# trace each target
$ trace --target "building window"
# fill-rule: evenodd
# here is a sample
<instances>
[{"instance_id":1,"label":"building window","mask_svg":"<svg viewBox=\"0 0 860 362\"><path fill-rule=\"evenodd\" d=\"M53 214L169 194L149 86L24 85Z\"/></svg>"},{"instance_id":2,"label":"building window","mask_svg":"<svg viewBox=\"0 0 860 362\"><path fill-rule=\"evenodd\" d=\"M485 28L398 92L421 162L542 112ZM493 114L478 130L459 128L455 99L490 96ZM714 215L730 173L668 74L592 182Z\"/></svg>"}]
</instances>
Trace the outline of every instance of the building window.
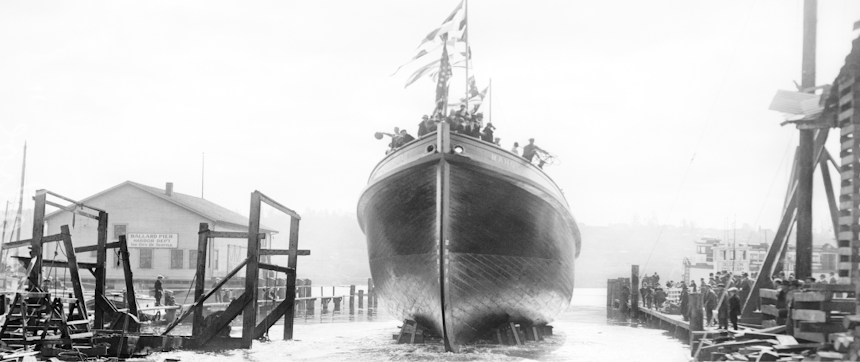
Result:
<instances>
[{"instance_id":1,"label":"building window","mask_svg":"<svg viewBox=\"0 0 860 362\"><path fill-rule=\"evenodd\" d=\"M152 269L152 265L153 249L143 248L139 249L140 253L139 258L139 269Z\"/></svg>"},{"instance_id":2,"label":"building window","mask_svg":"<svg viewBox=\"0 0 860 362\"><path fill-rule=\"evenodd\" d=\"M119 240L119 236L123 235L127 235L126 234L127 225L123 224L115 224L114 227L114 235L113 240L117 241Z\"/></svg>"},{"instance_id":3,"label":"building window","mask_svg":"<svg viewBox=\"0 0 860 362\"><path fill-rule=\"evenodd\" d=\"M181 269L185 266L183 266L184 258L184 250L179 249L181 250L171 250L171 264L170 268L173 269Z\"/></svg>"},{"instance_id":4,"label":"building window","mask_svg":"<svg viewBox=\"0 0 860 362\"><path fill-rule=\"evenodd\" d=\"M214 252L214 270L218 270L219 268L219 252L220 251L216 250Z\"/></svg>"},{"instance_id":5,"label":"building window","mask_svg":"<svg viewBox=\"0 0 860 362\"><path fill-rule=\"evenodd\" d=\"M191 269L196 269L198 255L198 251L196 250L189 250L189 257L188 268Z\"/></svg>"}]
</instances>

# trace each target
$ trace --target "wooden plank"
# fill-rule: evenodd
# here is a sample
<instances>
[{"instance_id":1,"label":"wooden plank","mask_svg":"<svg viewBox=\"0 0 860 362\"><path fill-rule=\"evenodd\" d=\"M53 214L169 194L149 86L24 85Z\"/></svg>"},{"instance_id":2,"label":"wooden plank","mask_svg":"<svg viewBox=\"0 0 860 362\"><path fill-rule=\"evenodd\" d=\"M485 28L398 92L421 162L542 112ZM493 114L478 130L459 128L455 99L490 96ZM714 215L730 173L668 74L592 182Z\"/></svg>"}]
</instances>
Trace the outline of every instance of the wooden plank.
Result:
<instances>
[{"instance_id":1,"label":"wooden plank","mask_svg":"<svg viewBox=\"0 0 860 362\"><path fill-rule=\"evenodd\" d=\"M208 230L207 234L209 238L236 238L247 239L250 234L247 232L238 232L218 231L214 231ZM260 239L266 239L266 234L264 233L259 233Z\"/></svg>"},{"instance_id":2,"label":"wooden plank","mask_svg":"<svg viewBox=\"0 0 860 362\"><path fill-rule=\"evenodd\" d=\"M818 302L830 300L832 294L816 291L809 291L805 292L796 292L791 295L793 301L802 302L811 302L815 301Z\"/></svg>"},{"instance_id":3,"label":"wooden plank","mask_svg":"<svg viewBox=\"0 0 860 362\"><path fill-rule=\"evenodd\" d=\"M801 321L797 323L797 327L803 332L809 332L822 333L826 335L831 333L835 333L846 332L846 329L843 327L841 322L815 323Z\"/></svg>"},{"instance_id":4,"label":"wooden plank","mask_svg":"<svg viewBox=\"0 0 860 362\"><path fill-rule=\"evenodd\" d=\"M845 136L853 133L855 128L854 124L850 124L844 127L841 127L841 131L840 132L841 136Z\"/></svg>"},{"instance_id":5,"label":"wooden plank","mask_svg":"<svg viewBox=\"0 0 860 362\"><path fill-rule=\"evenodd\" d=\"M779 292L778 291L774 289L769 289L763 288L759 290L759 296L762 298L766 298L776 300L778 300L778 296Z\"/></svg>"},{"instance_id":6,"label":"wooden plank","mask_svg":"<svg viewBox=\"0 0 860 362\"><path fill-rule=\"evenodd\" d=\"M845 284L842 283L838 284L815 284L813 288L809 289L820 291L825 291L847 293L851 293L855 292L855 287L851 284Z\"/></svg>"},{"instance_id":7,"label":"wooden plank","mask_svg":"<svg viewBox=\"0 0 860 362\"><path fill-rule=\"evenodd\" d=\"M79 253L97 251L99 247L98 245L86 245L88 246L83 246L75 248L75 252ZM120 246L119 242L112 242L110 243L106 243L104 247L107 249L119 248Z\"/></svg>"},{"instance_id":8,"label":"wooden plank","mask_svg":"<svg viewBox=\"0 0 860 362\"><path fill-rule=\"evenodd\" d=\"M265 263L260 262L258 266L259 266L260 269L268 270L290 274L295 274L295 270L294 269L282 266Z\"/></svg>"},{"instance_id":9,"label":"wooden plank","mask_svg":"<svg viewBox=\"0 0 860 362\"><path fill-rule=\"evenodd\" d=\"M762 305L760 308L762 314L771 316L776 317L786 317L788 312L785 308L781 309L776 307L772 305Z\"/></svg>"},{"instance_id":10,"label":"wooden plank","mask_svg":"<svg viewBox=\"0 0 860 362\"><path fill-rule=\"evenodd\" d=\"M131 315L138 316L138 308L134 286L133 274L130 262L130 256L127 244L126 235L118 235L119 253L122 260L124 278L126 289L126 297Z\"/></svg>"},{"instance_id":11,"label":"wooden plank","mask_svg":"<svg viewBox=\"0 0 860 362\"><path fill-rule=\"evenodd\" d=\"M812 332L803 332L798 330L794 330L793 336L798 339L810 341L823 343L827 342L826 336L822 333Z\"/></svg>"},{"instance_id":12,"label":"wooden plank","mask_svg":"<svg viewBox=\"0 0 860 362\"><path fill-rule=\"evenodd\" d=\"M285 317L283 339L292 341L294 329L294 311L296 291L296 273L287 273L286 290L286 296L285 300L288 308L285 312ZM289 245L289 251L291 252L288 257L288 267L297 270L297 257L301 251L298 248L298 242L300 222L300 218L292 218L290 226Z\"/></svg>"},{"instance_id":13,"label":"wooden plank","mask_svg":"<svg viewBox=\"0 0 860 362\"><path fill-rule=\"evenodd\" d=\"M846 155L842 157L841 158L841 164L846 165L846 164L850 164L854 162L854 153ZM842 193L845 194L845 192Z\"/></svg>"},{"instance_id":14,"label":"wooden plank","mask_svg":"<svg viewBox=\"0 0 860 362\"><path fill-rule=\"evenodd\" d=\"M96 251L95 282L95 288L94 292L96 296L101 296L105 295L106 279L106 270L105 266L107 257L106 251L108 220L108 213L100 210L97 231L97 244L98 248ZM103 308L99 308L99 304L96 304L94 322L94 328L103 328L105 321L104 317L105 311Z\"/></svg>"},{"instance_id":15,"label":"wooden plank","mask_svg":"<svg viewBox=\"0 0 860 362\"><path fill-rule=\"evenodd\" d=\"M849 88L851 86L855 83L855 81L854 77L850 76L845 76L847 77L842 77L839 81L839 88L840 90Z\"/></svg>"},{"instance_id":16,"label":"wooden plank","mask_svg":"<svg viewBox=\"0 0 860 362\"><path fill-rule=\"evenodd\" d=\"M853 115L854 111L854 107L852 107L848 109L839 113L837 120L840 122L847 120L849 120Z\"/></svg>"},{"instance_id":17,"label":"wooden plank","mask_svg":"<svg viewBox=\"0 0 860 362\"><path fill-rule=\"evenodd\" d=\"M291 250L281 249L265 249L261 250L261 255L290 255ZM311 254L310 250L298 250L296 255L300 256L304 256L311 255Z\"/></svg>"},{"instance_id":18,"label":"wooden plank","mask_svg":"<svg viewBox=\"0 0 860 362\"><path fill-rule=\"evenodd\" d=\"M825 189L825 193L828 203L834 235L838 237L839 226L838 225L838 219L839 211L836 204L836 198L835 196L827 162L828 152L825 147L820 162L820 169Z\"/></svg>"},{"instance_id":19,"label":"wooden plank","mask_svg":"<svg viewBox=\"0 0 860 362\"><path fill-rule=\"evenodd\" d=\"M854 238L854 233L850 231L841 231L839 234L838 240L850 241L851 240Z\"/></svg>"},{"instance_id":20,"label":"wooden plank","mask_svg":"<svg viewBox=\"0 0 860 362\"><path fill-rule=\"evenodd\" d=\"M792 319L798 321L817 322L822 323L828 321L829 312L822 311L818 310L796 309L791 309L791 315Z\"/></svg>"},{"instance_id":21,"label":"wooden plank","mask_svg":"<svg viewBox=\"0 0 860 362\"><path fill-rule=\"evenodd\" d=\"M77 300L76 304L80 309L82 317L86 318L87 313L83 290L81 283L76 256L68 225L61 225L61 233L63 236L63 243L65 250L69 251L67 254L69 269L74 295Z\"/></svg>"},{"instance_id":22,"label":"wooden plank","mask_svg":"<svg viewBox=\"0 0 860 362\"><path fill-rule=\"evenodd\" d=\"M840 216L838 220L838 224L841 225L852 225L853 223L857 218L856 216Z\"/></svg>"},{"instance_id":23,"label":"wooden plank","mask_svg":"<svg viewBox=\"0 0 860 362\"><path fill-rule=\"evenodd\" d=\"M259 273L259 262L260 240L258 236L260 229L261 203L262 194L258 191L254 191L251 196L249 219L249 231L247 247L247 263L245 281L245 294L249 300L244 307L243 317L242 344L243 348L251 348L256 325L257 303L258 295L257 288Z\"/></svg>"},{"instance_id":24,"label":"wooden plank","mask_svg":"<svg viewBox=\"0 0 860 362\"><path fill-rule=\"evenodd\" d=\"M848 139L848 140L841 142L841 150L846 150L854 148L855 144L855 140L852 138Z\"/></svg>"},{"instance_id":25,"label":"wooden plank","mask_svg":"<svg viewBox=\"0 0 860 362\"><path fill-rule=\"evenodd\" d=\"M72 199L48 190L43 190L45 193L56 197L72 203L80 207L84 207L98 212L106 212L106 210L103 210L90 205L86 205L81 202Z\"/></svg>"},{"instance_id":26,"label":"wooden plank","mask_svg":"<svg viewBox=\"0 0 860 362\"><path fill-rule=\"evenodd\" d=\"M285 315L286 312L294 306L294 301L290 301L289 299L284 299L256 326L254 331L255 339L261 338L281 317Z\"/></svg>"},{"instance_id":27,"label":"wooden plank","mask_svg":"<svg viewBox=\"0 0 860 362\"><path fill-rule=\"evenodd\" d=\"M199 337L195 339L198 347L202 347L204 345L223 329L246 308L247 304L256 304L251 302L252 297L245 293L243 293L227 307L221 315L217 317L207 329L203 330ZM242 348L247 348L243 337ZM253 334L253 329L249 334ZM246 334L244 330L242 335Z\"/></svg>"},{"instance_id":28,"label":"wooden plank","mask_svg":"<svg viewBox=\"0 0 860 362\"><path fill-rule=\"evenodd\" d=\"M802 302L794 301L793 308L800 309L816 309L824 311L847 313L854 313L856 310L856 302L852 300L841 300L839 301L813 302Z\"/></svg>"},{"instance_id":29,"label":"wooden plank","mask_svg":"<svg viewBox=\"0 0 860 362\"><path fill-rule=\"evenodd\" d=\"M206 278L205 273L206 268L205 266L209 236L208 223L200 223L199 226L197 255L196 268L196 272L194 296L194 301L201 301L204 295ZM192 337L198 337L202 332L204 319L203 312L203 308L196 308L193 315L192 332Z\"/></svg>"}]
</instances>

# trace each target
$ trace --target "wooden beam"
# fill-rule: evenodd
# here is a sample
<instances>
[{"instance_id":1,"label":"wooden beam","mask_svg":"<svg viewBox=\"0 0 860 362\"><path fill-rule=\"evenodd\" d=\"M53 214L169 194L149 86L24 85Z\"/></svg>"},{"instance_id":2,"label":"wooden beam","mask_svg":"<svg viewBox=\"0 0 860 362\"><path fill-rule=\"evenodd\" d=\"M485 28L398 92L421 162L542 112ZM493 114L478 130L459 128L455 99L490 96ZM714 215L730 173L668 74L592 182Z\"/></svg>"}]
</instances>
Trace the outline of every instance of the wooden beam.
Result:
<instances>
[{"instance_id":1,"label":"wooden beam","mask_svg":"<svg viewBox=\"0 0 860 362\"><path fill-rule=\"evenodd\" d=\"M201 301L204 295L206 278L205 277L205 263L206 259L208 242L211 232L209 232L207 223L199 223L196 269L196 281L194 293L194 301ZM192 337L198 337L202 333L204 318L202 308L196 308L194 312L192 326Z\"/></svg>"},{"instance_id":2,"label":"wooden beam","mask_svg":"<svg viewBox=\"0 0 860 362\"><path fill-rule=\"evenodd\" d=\"M71 207L67 207L59 204L48 201L46 201L46 204L52 206L59 208L65 211L85 217L96 220L98 220L98 217L88 213L78 210L75 209Z\"/></svg>"},{"instance_id":3,"label":"wooden beam","mask_svg":"<svg viewBox=\"0 0 860 362\"><path fill-rule=\"evenodd\" d=\"M296 283L297 257L302 250L298 250L298 240L299 234L300 218L291 218L289 241L289 249L290 253L288 259L288 266L295 272L287 274L285 301L287 309L285 310L284 331L283 339L287 340L293 340L294 318L294 314L296 291Z\"/></svg>"},{"instance_id":4,"label":"wooden beam","mask_svg":"<svg viewBox=\"0 0 860 362\"><path fill-rule=\"evenodd\" d=\"M237 232L219 231L215 231L207 230L207 234L209 238L237 238L246 239L249 237L249 233L245 232ZM257 233L262 240L266 238L266 233Z\"/></svg>"},{"instance_id":5,"label":"wooden beam","mask_svg":"<svg viewBox=\"0 0 860 362\"><path fill-rule=\"evenodd\" d=\"M108 213L100 210L97 229L97 250L95 272L95 290L94 292L96 296L102 296L105 294L106 280L106 270L105 266L107 257L106 251L108 222ZM104 319L105 309L99 307L98 303L95 309L94 326L97 330L104 328Z\"/></svg>"},{"instance_id":6,"label":"wooden beam","mask_svg":"<svg viewBox=\"0 0 860 362\"><path fill-rule=\"evenodd\" d=\"M268 270L290 274L295 274L295 269L294 269L287 267L265 263L260 262L259 264L259 268L261 269Z\"/></svg>"},{"instance_id":7,"label":"wooden beam","mask_svg":"<svg viewBox=\"0 0 860 362\"><path fill-rule=\"evenodd\" d=\"M130 263L130 256L127 245L126 235L119 235L117 244L119 244L119 254L122 262L126 292L126 299L130 313L135 316L138 316L138 308L134 286L133 274ZM112 242L107 245L113 244Z\"/></svg>"},{"instance_id":8,"label":"wooden beam","mask_svg":"<svg viewBox=\"0 0 860 362\"><path fill-rule=\"evenodd\" d=\"M823 156L819 161L826 195L829 207L831 219L835 240L839 240L839 222L838 224L839 212L831 179L829 169L827 162L828 151L825 148L822 155ZM837 173L839 170L837 167Z\"/></svg>"},{"instance_id":9,"label":"wooden beam","mask_svg":"<svg viewBox=\"0 0 860 362\"><path fill-rule=\"evenodd\" d=\"M195 339L198 347L203 346L223 329L250 304L256 304L251 302L252 296L250 296L246 293L244 293L232 302L222 314L215 319L216 320ZM253 335L255 325L247 334L243 329L243 336L246 334ZM240 348L246 348L244 338ZM247 316L243 319L247 320Z\"/></svg>"},{"instance_id":10,"label":"wooden beam","mask_svg":"<svg viewBox=\"0 0 860 362\"><path fill-rule=\"evenodd\" d=\"M8 249L28 246L32 246L33 239L25 239L27 240L22 240L5 243L2 247L2 249ZM44 244L50 242L56 242L64 240L62 234L53 234L55 235L43 236L41 239L41 243Z\"/></svg>"},{"instance_id":11,"label":"wooden beam","mask_svg":"<svg viewBox=\"0 0 860 362\"><path fill-rule=\"evenodd\" d=\"M261 201L275 208L280 211L285 213L295 219L302 220L298 213L282 205L276 201L272 199L258 191L254 192L260 195Z\"/></svg>"},{"instance_id":12,"label":"wooden beam","mask_svg":"<svg viewBox=\"0 0 860 362\"><path fill-rule=\"evenodd\" d=\"M88 246L75 247L75 252L79 253L86 252L97 251L99 247L98 245L86 245ZM120 243L118 242L112 242L110 243L106 243L104 247L108 249L120 248Z\"/></svg>"},{"instance_id":13,"label":"wooden beam","mask_svg":"<svg viewBox=\"0 0 860 362\"><path fill-rule=\"evenodd\" d=\"M250 349L252 345L256 321L258 293L257 289L259 273L260 240L258 236L260 228L261 206L262 193L256 191L251 194L249 221L249 233L247 247L247 262L245 282L245 294L248 301L244 308L243 316L242 347Z\"/></svg>"},{"instance_id":14,"label":"wooden beam","mask_svg":"<svg viewBox=\"0 0 860 362\"><path fill-rule=\"evenodd\" d=\"M278 249L262 249L260 252L261 255L290 255L291 251L292 250ZM296 255L301 256L306 256L311 255L311 254L310 250L298 250L296 254Z\"/></svg>"},{"instance_id":15,"label":"wooden beam","mask_svg":"<svg viewBox=\"0 0 860 362\"><path fill-rule=\"evenodd\" d=\"M48 190L42 190L46 193L56 197L72 203L82 207L85 207L95 211L102 212L106 212L106 210L104 210L88 205L86 205L82 203L50 191Z\"/></svg>"},{"instance_id":16,"label":"wooden beam","mask_svg":"<svg viewBox=\"0 0 860 362\"><path fill-rule=\"evenodd\" d=\"M194 312L197 309L202 307L204 301L208 299L210 296L219 291L220 288L229 281L229 279L236 275L242 268L246 266L248 260L246 259L241 262L217 284L207 293L200 299L195 298L195 302L179 317L174 320L162 333L162 335L166 335L170 331L183 319L190 313Z\"/></svg>"},{"instance_id":17,"label":"wooden beam","mask_svg":"<svg viewBox=\"0 0 860 362\"><path fill-rule=\"evenodd\" d=\"M35 207L33 213L34 217L32 238L30 244L31 250L30 250L32 270L28 276L29 284L30 289L41 286L42 262L42 240L44 233L44 223L46 194L43 192L37 192L35 199Z\"/></svg>"},{"instance_id":18,"label":"wooden beam","mask_svg":"<svg viewBox=\"0 0 860 362\"><path fill-rule=\"evenodd\" d=\"M255 328L254 333L254 338L257 339L261 338L282 316L284 316L287 311L293 307L295 302L293 301L291 302L288 298L281 301Z\"/></svg>"},{"instance_id":19,"label":"wooden beam","mask_svg":"<svg viewBox=\"0 0 860 362\"><path fill-rule=\"evenodd\" d=\"M77 300L77 305L81 312L81 315L86 318L87 314L86 306L78 268L78 264L71 237L68 225L61 225L61 235L63 235L63 243L68 259L68 268L70 272L71 281L73 286L74 295Z\"/></svg>"}]
</instances>

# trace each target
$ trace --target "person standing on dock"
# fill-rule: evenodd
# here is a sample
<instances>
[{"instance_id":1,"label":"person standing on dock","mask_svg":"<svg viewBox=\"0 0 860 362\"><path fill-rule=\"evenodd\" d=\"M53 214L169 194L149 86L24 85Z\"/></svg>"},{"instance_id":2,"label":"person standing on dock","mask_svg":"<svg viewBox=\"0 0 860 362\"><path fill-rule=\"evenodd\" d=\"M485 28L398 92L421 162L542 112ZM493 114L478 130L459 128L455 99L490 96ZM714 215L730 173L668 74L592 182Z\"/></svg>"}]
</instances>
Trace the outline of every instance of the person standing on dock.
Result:
<instances>
[{"instance_id":1,"label":"person standing on dock","mask_svg":"<svg viewBox=\"0 0 860 362\"><path fill-rule=\"evenodd\" d=\"M693 293L696 293L697 291L697 286L695 280L692 280L690 286L691 289Z\"/></svg>"},{"instance_id":2,"label":"person standing on dock","mask_svg":"<svg viewBox=\"0 0 860 362\"><path fill-rule=\"evenodd\" d=\"M729 314L729 318L734 330L738 330L738 317L741 312L741 302L738 296L738 289L734 287L729 288L729 292L730 296L728 302L729 306L728 310Z\"/></svg>"},{"instance_id":3,"label":"person standing on dock","mask_svg":"<svg viewBox=\"0 0 860 362\"><path fill-rule=\"evenodd\" d=\"M155 306L161 306L161 301L163 294L163 285L162 281L163 277L162 275L158 275L154 285Z\"/></svg>"},{"instance_id":4,"label":"person standing on dock","mask_svg":"<svg viewBox=\"0 0 860 362\"><path fill-rule=\"evenodd\" d=\"M834 272L831 272L830 275L830 284L837 284L838 281L836 277Z\"/></svg>"},{"instance_id":5,"label":"person standing on dock","mask_svg":"<svg viewBox=\"0 0 860 362\"><path fill-rule=\"evenodd\" d=\"M724 287L725 289L725 284L718 284L717 289L718 299L717 304L719 329L723 329L728 330L728 316L729 308Z\"/></svg>"},{"instance_id":6,"label":"person standing on dock","mask_svg":"<svg viewBox=\"0 0 860 362\"><path fill-rule=\"evenodd\" d=\"M740 282L740 289L739 296L741 301L746 301L751 291L753 284L752 280L749 277L748 273L744 272L742 275L742 279Z\"/></svg>"},{"instance_id":7,"label":"person standing on dock","mask_svg":"<svg viewBox=\"0 0 860 362\"><path fill-rule=\"evenodd\" d=\"M689 321L690 317L689 308L689 299L688 301L689 296L688 291L686 286L682 281L681 285L680 304L681 313L684 321Z\"/></svg>"},{"instance_id":8,"label":"person standing on dock","mask_svg":"<svg viewBox=\"0 0 860 362\"><path fill-rule=\"evenodd\" d=\"M706 326L712 326L714 321L713 316L713 312L717 305L717 297L708 284L702 284L703 303L706 317Z\"/></svg>"}]
</instances>

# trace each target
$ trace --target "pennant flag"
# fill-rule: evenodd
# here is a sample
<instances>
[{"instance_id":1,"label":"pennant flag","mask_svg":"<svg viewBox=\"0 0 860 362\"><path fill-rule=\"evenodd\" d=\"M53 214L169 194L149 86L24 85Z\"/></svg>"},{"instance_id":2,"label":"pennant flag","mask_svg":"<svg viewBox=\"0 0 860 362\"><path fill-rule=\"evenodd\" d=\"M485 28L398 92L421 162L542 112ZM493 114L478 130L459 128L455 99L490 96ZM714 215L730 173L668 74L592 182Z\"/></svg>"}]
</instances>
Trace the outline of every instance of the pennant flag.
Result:
<instances>
[{"instance_id":1,"label":"pennant flag","mask_svg":"<svg viewBox=\"0 0 860 362\"><path fill-rule=\"evenodd\" d=\"M408 78L406 83L404 87L405 88L412 84L419 79L424 76L430 75L431 76L434 74L441 60L434 60L434 61L422 67L417 70Z\"/></svg>"},{"instance_id":2,"label":"pennant flag","mask_svg":"<svg viewBox=\"0 0 860 362\"><path fill-rule=\"evenodd\" d=\"M421 46L425 43L434 41L438 35L440 37L454 30L462 30L466 27L465 11L463 11L463 1L461 1L450 15L443 21L442 25L429 33L422 41Z\"/></svg>"},{"instance_id":3,"label":"pennant flag","mask_svg":"<svg viewBox=\"0 0 860 362\"><path fill-rule=\"evenodd\" d=\"M448 58L447 47L443 45L443 54L440 61L439 74L439 79L437 84L436 97L437 110L442 110L447 101L448 89L448 81L452 75L452 69Z\"/></svg>"}]
</instances>

